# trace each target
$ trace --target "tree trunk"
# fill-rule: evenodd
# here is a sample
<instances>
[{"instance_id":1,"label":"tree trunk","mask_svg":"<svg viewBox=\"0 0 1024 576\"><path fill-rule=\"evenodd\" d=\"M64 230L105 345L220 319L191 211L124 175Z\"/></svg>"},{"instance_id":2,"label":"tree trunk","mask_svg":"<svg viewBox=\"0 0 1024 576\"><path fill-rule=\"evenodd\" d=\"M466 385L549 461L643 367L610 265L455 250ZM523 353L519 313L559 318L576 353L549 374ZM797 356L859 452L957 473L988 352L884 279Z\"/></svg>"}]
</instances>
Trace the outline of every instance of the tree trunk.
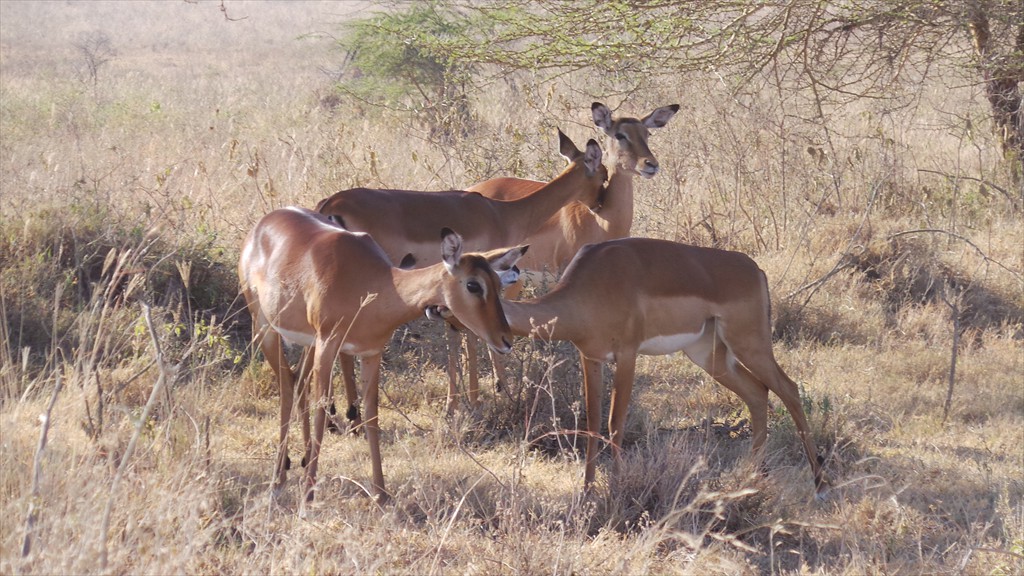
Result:
<instances>
[{"instance_id":1,"label":"tree trunk","mask_svg":"<svg viewBox=\"0 0 1024 576\"><path fill-rule=\"evenodd\" d=\"M1013 56L1008 56L998 53L993 45L987 9L984 2L973 2L970 8L968 24L985 87L986 96L992 109L994 124L1001 142L1004 155L1015 165L1011 168L1016 182L1021 178L1021 163L1024 159L1024 116L1020 83L1024 81L1024 66L1019 59L1024 52L1024 23L1018 23Z\"/></svg>"}]
</instances>

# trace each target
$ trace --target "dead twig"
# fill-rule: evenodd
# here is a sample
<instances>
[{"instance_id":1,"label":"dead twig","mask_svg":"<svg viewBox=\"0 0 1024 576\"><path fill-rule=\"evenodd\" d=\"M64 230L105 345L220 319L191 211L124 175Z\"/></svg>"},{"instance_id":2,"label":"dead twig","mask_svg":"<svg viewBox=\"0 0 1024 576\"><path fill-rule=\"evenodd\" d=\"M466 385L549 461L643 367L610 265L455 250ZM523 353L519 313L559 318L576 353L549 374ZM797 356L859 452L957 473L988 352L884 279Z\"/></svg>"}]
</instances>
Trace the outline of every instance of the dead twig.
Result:
<instances>
[{"instance_id":1,"label":"dead twig","mask_svg":"<svg viewBox=\"0 0 1024 576\"><path fill-rule=\"evenodd\" d=\"M229 16L228 13L227 8L223 0L221 0L219 9L223 14L226 20L231 21L239 21L244 20L248 18L248 16L244 16L240 18L234 18Z\"/></svg>"},{"instance_id":2,"label":"dead twig","mask_svg":"<svg viewBox=\"0 0 1024 576\"><path fill-rule=\"evenodd\" d=\"M999 192L1016 207L1016 203L1017 201L1008 190L990 181L974 177L963 175L954 175L939 171L926 169L918 169L918 172L939 175L951 180L953 179L968 180L976 182L993 189Z\"/></svg>"},{"instance_id":3,"label":"dead twig","mask_svg":"<svg viewBox=\"0 0 1024 576\"><path fill-rule=\"evenodd\" d=\"M101 521L101 540L100 567L101 571L106 571L108 563L107 543L109 532L110 518L120 483L131 459L137 442L153 408L157 401L168 378L168 373L174 369L166 365L156 331L153 325L151 310L147 304L142 303L144 318L151 337L159 370L158 377L142 413L136 423L134 432L126 448L111 485L110 494Z\"/></svg>"},{"instance_id":4,"label":"dead twig","mask_svg":"<svg viewBox=\"0 0 1024 576\"><path fill-rule=\"evenodd\" d=\"M39 440L34 458L32 482L29 504L25 525L25 530L21 554L25 558L31 551L32 534L39 516L40 500L40 481L42 474L42 457L48 441L48 433L50 428L52 412L59 394L62 388L63 381L61 377L61 373L57 370L55 386L45 413L40 416L41 427Z\"/></svg>"},{"instance_id":5,"label":"dead twig","mask_svg":"<svg viewBox=\"0 0 1024 576\"><path fill-rule=\"evenodd\" d=\"M947 294L949 288L948 285L943 287L941 294L942 299L950 309L953 330L951 352L951 360L948 378L948 384L943 413L943 423L946 422L949 412L955 384L959 344L961 331L960 328L960 303L963 292L962 291L951 299Z\"/></svg>"}]
</instances>

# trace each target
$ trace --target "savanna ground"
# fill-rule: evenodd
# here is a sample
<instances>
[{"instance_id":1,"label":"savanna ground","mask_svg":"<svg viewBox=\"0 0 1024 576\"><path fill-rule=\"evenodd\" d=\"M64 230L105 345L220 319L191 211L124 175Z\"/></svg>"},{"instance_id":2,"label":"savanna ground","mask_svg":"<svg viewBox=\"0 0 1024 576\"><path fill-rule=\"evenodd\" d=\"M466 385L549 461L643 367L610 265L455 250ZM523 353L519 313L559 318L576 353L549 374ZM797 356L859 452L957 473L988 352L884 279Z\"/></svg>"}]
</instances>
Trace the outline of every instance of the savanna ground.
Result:
<instances>
[{"instance_id":1,"label":"savanna ground","mask_svg":"<svg viewBox=\"0 0 1024 576\"><path fill-rule=\"evenodd\" d=\"M1021 196L987 127L985 97L969 78L947 78L901 106L866 100L833 112L827 140L802 96L771 89L736 98L711 71L622 92L622 78L518 74L513 81L493 81L472 100L472 126L444 144L418 116L370 107L332 89L340 56L330 41L344 19L367 14L366 4L227 2L229 21L213 2L4 2L0 4L0 336L0 573L9 574L94 573L473 573L496 574L1024 573L1024 301ZM243 235L271 208L312 205L335 190L361 185L431 189L460 188L498 174L550 179L561 167L553 131L559 126L579 144L598 135L588 110L595 99L628 116L678 102L682 111L650 141L663 172L637 184L636 234L747 251L771 280L778 361L798 383L833 487L829 501L818 502L788 414L777 406L771 420L767 475L750 467L743 404L680 356L641 359L623 467L617 471L603 458L594 494L582 498L582 454L563 431L582 427L577 362L570 346L518 343L512 362L515 386L497 393L488 378L481 413L445 418L443 331L423 320L398 331L386 357L382 411L384 471L394 500L380 508L364 494L371 473L365 441L348 435L327 437L316 506L300 518L296 469L279 501L269 496L279 403L270 372L248 347L248 320L240 310L234 266Z\"/></svg>"}]
</instances>

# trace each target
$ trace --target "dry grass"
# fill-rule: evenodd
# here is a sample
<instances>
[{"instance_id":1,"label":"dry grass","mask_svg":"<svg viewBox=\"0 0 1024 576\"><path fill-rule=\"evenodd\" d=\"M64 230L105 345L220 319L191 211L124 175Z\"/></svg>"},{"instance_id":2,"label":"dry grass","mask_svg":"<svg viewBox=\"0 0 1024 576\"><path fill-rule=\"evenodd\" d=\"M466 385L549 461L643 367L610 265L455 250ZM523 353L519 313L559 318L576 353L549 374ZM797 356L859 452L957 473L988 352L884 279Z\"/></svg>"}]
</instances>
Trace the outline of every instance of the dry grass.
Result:
<instances>
[{"instance_id":1,"label":"dry grass","mask_svg":"<svg viewBox=\"0 0 1024 576\"><path fill-rule=\"evenodd\" d=\"M335 435L326 440L317 505L301 519L294 478L278 502L268 496L278 405L269 372L246 348L247 321L238 311L233 268L241 238L260 216L276 206L314 203L336 189L364 184L431 189L462 187L498 173L548 178L559 169L552 129L559 125L579 142L595 135L587 110L594 99L619 106L614 80L574 76L548 82L522 77L517 88L497 82L475 103L478 125L466 141L442 147L416 119L368 109L330 93L330 79L317 69L337 59L325 37L297 39L303 33L328 32L362 4L227 2L231 23L210 3L0 3L0 316L0 573L654 573L703 574L1024 573L1024 259L1019 195L1000 170L997 145L986 134L965 132L965 118L983 127L984 97L970 87L926 86L920 105L882 112L869 102L831 113L832 133L808 121L799 96L780 104L772 93L734 100L714 78L694 77L655 84L621 102L624 113L679 101L683 112L651 138L664 172L638 184L635 233L742 250L755 257L771 279L779 361L802 388L814 435L835 485L830 501L818 504L788 414L772 413L767 475L751 470L742 403L681 357L642 358L621 470L602 460L595 493L582 497L582 454L567 431L580 427L579 369L571 347L519 343L512 361L517 384L499 393L488 385L482 413L445 419L442 331L422 320L398 332L386 357L382 419L384 468L394 502L379 508L365 496L370 460L362 439ZM118 54L100 71L95 85L76 76L81 59L71 40L96 30L108 33ZM41 421L58 378L63 384L48 424L48 445L37 454ZM144 423L138 420L161 373L169 385ZM37 512L28 554L21 554L30 504ZM141 301L158 311L154 335L142 319ZM134 435L138 438L120 483L113 481ZM946 414L953 349L958 364ZM107 534L101 521L112 500Z\"/></svg>"}]
</instances>

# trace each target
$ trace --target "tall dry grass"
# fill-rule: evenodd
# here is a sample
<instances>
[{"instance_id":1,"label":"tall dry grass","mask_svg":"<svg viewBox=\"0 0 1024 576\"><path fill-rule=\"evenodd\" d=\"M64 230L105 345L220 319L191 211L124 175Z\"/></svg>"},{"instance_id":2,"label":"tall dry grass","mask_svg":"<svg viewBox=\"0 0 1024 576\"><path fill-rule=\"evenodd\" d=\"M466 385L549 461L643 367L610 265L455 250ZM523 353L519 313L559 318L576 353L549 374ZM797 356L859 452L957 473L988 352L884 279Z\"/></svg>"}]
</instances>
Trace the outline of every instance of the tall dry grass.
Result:
<instances>
[{"instance_id":1,"label":"tall dry grass","mask_svg":"<svg viewBox=\"0 0 1024 576\"><path fill-rule=\"evenodd\" d=\"M1012 188L985 127L983 93L961 78L925 87L902 108L864 101L814 122L804 95L770 91L736 97L712 74L648 83L643 90L625 93L622 79L572 75L553 80L523 74L514 83L492 82L475 102L475 128L464 141L440 146L417 117L379 111L332 93L327 69L339 60L325 35L366 4L227 2L229 22L214 3L59 3L0 2L0 326L0 570L4 573L682 573L936 573L1015 574L1024 572L1024 291L1020 191ZM294 482L277 502L268 496L278 407L270 374L248 347L247 319L239 312L233 268L241 238L262 214L281 205L312 204L335 190L359 184L445 190L503 173L549 179L560 167L552 131L559 126L579 142L596 135L587 110L594 99L634 115L676 101L683 109L651 142L664 170L653 181L638 181L635 234L742 250L753 255L771 280L779 362L802 387L805 408L835 486L830 501L817 503L791 421L781 408L772 413L766 476L750 468L742 402L680 357L641 358L622 469L603 459L595 493L582 497L582 456L572 430L582 427L578 367L571 346L520 342L512 359L513 387L488 391L481 413L444 418L443 330L420 320L397 333L386 358L382 403L384 467L395 501L380 508L365 496L370 467L364 441L337 435L326 440L317 504L301 519ZM117 52L92 82L80 76L82 57L73 42L97 30L108 34Z\"/></svg>"}]
</instances>

